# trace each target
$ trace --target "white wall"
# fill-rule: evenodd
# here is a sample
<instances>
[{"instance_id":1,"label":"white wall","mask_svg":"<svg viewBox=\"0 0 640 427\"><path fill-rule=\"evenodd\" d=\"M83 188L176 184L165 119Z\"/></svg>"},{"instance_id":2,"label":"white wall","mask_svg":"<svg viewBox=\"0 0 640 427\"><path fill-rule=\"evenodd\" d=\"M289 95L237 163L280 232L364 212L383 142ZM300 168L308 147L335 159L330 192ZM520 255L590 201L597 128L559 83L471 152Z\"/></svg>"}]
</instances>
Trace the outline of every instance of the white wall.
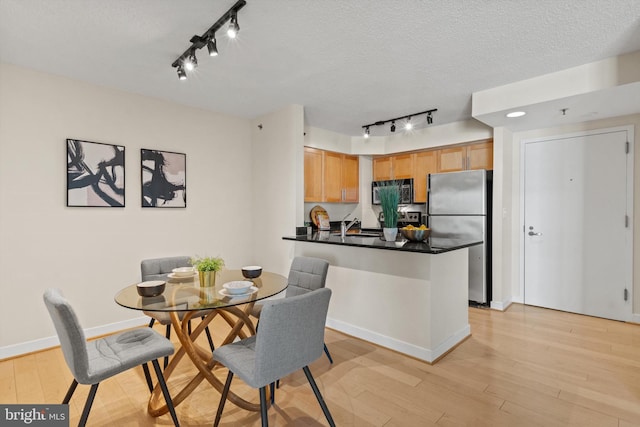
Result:
<instances>
[{"instance_id":1,"label":"white wall","mask_svg":"<svg viewBox=\"0 0 640 427\"><path fill-rule=\"evenodd\" d=\"M120 328L129 319L142 319L140 313L119 307L112 299L118 290L140 280L140 259L172 255L220 255L231 268L255 262L253 239L255 213L250 207L259 207L267 200L259 197L252 206L254 171L251 164L256 147L251 144L251 129L248 121L92 85L5 64L0 64L0 267L2 273L0 307L0 358L10 355L21 342L20 350L35 349L55 333L42 301L42 293L46 287L60 287L74 304L84 327L103 333ZM66 137L126 146L126 208L66 208ZM140 148L156 149L187 153L187 209L140 208ZM291 225L295 202L282 205L282 215ZM292 165L293 156L281 159ZM290 234L279 228L277 234Z\"/></svg>"},{"instance_id":2,"label":"white wall","mask_svg":"<svg viewBox=\"0 0 640 427\"><path fill-rule=\"evenodd\" d=\"M304 114L302 106L294 105L255 119L252 123L252 147L253 159L252 163L253 185L252 191L248 193L244 204L237 207L243 209L249 206L253 226L254 252L254 262L268 270L287 275L293 256L293 247L289 242L282 240L283 236L295 235L295 226L303 226L304 190Z\"/></svg>"}]
</instances>

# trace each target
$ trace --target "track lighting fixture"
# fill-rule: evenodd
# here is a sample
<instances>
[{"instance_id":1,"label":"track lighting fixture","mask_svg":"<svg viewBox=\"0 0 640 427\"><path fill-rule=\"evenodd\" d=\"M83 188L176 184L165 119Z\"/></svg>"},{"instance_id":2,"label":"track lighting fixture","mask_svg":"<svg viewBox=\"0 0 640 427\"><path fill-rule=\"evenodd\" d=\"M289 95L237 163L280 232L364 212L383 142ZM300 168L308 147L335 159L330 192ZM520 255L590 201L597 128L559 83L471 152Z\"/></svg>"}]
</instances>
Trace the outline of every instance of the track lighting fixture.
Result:
<instances>
[{"instance_id":1,"label":"track lighting fixture","mask_svg":"<svg viewBox=\"0 0 640 427\"><path fill-rule=\"evenodd\" d=\"M413 126L410 120L411 120L411 117L408 117L406 122L405 125L405 130L409 131L410 130L414 127Z\"/></svg>"},{"instance_id":2,"label":"track lighting fixture","mask_svg":"<svg viewBox=\"0 0 640 427\"><path fill-rule=\"evenodd\" d=\"M179 80L185 80L187 79L186 72L185 72L183 67L182 66L178 66L177 68L177 72L178 74Z\"/></svg>"},{"instance_id":3,"label":"track lighting fixture","mask_svg":"<svg viewBox=\"0 0 640 427\"><path fill-rule=\"evenodd\" d=\"M234 13L231 17L229 24L229 26L227 32L228 37L233 39L236 38L237 34L239 31L239 26L237 22L237 14Z\"/></svg>"},{"instance_id":4,"label":"track lighting fixture","mask_svg":"<svg viewBox=\"0 0 640 427\"><path fill-rule=\"evenodd\" d=\"M185 58L184 63L184 68L188 71L193 71L197 66L197 59L194 51Z\"/></svg>"},{"instance_id":5,"label":"track lighting fixture","mask_svg":"<svg viewBox=\"0 0 640 427\"><path fill-rule=\"evenodd\" d=\"M213 57L218 55L217 45L215 37L214 37L208 40L207 46L209 55Z\"/></svg>"},{"instance_id":6,"label":"track lighting fixture","mask_svg":"<svg viewBox=\"0 0 640 427\"><path fill-rule=\"evenodd\" d=\"M246 5L246 0L239 0L224 14L201 36L195 35L190 39L191 46L184 52L172 63L172 67L176 68L180 80L185 80L187 76L185 71L193 71L197 66L196 51L206 46L210 56L218 56L217 44L215 35L216 31L223 27L229 21L229 28L227 33L230 38L235 38L239 30L237 15L238 11Z\"/></svg>"},{"instance_id":7,"label":"track lighting fixture","mask_svg":"<svg viewBox=\"0 0 640 427\"><path fill-rule=\"evenodd\" d=\"M391 122L390 131L392 132L396 132L396 121L406 120L404 127L407 131L411 130L414 126L414 123L411 122L411 118L425 114L426 116L426 123L430 125L433 123L432 113L436 113L437 109L432 109L416 113L407 115L391 119L380 121L362 126L363 129L365 129L364 133L364 137L368 138L370 133L369 131L371 126L381 126Z\"/></svg>"}]
</instances>

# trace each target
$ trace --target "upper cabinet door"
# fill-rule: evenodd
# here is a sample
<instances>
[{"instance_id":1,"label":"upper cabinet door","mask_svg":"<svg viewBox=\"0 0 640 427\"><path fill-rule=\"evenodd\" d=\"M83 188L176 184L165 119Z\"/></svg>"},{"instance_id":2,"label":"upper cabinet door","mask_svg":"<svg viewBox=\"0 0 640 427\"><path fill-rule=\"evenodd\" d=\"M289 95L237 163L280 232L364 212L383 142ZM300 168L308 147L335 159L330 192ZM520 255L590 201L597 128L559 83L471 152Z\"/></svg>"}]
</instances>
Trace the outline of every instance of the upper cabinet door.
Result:
<instances>
[{"instance_id":1,"label":"upper cabinet door","mask_svg":"<svg viewBox=\"0 0 640 427\"><path fill-rule=\"evenodd\" d=\"M466 146L457 146L459 147L446 148L440 149L439 164L439 172L450 172L461 171L466 169Z\"/></svg>"},{"instance_id":2,"label":"upper cabinet door","mask_svg":"<svg viewBox=\"0 0 640 427\"><path fill-rule=\"evenodd\" d=\"M388 180L392 179L392 161L391 156L385 156L383 157L377 157L373 159L373 180L376 181Z\"/></svg>"},{"instance_id":3,"label":"upper cabinet door","mask_svg":"<svg viewBox=\"0 0 640 427\"><path fill-rule=\"evenodd\" d=\"M343 155L335 152L325 151L324 156L324 201L329 202L341 202L343 199L342 172L342 161Z\"/></svg>"},{"instance_id":4,"label":"upper cabinet door","mask_svg":"<svg viewBox=\"0 0 640 427\"><path fill-rule=\"evenodd\" d=\"M342 164L343 192L343 202L359 202L359 156L344 155Z\"/></svg>"},{"instance_id":5,"label":"upper cabinet door","mask_svg":"<svg viewBox=\"0 0 640 427\"><path fill-rule=\"evenodd\" d=\"M438 160L439 150L429 150L431 151L426 151L415 153L415 165L414 188L414 203L425 203L427 200L427 177L429 174L438 172Z\"/></svg>"},{"instance_id":6,"label":"upper cabinet door","mask_svg":"<svg viewBox=\"0 0 640 427\"><path fill-rule=\"evenodd\" d=\"M408 154L398 154L392 156L392 171L393 179L399 179L412 178L414 175L414 155L410 153Z\"/></svg>"},{"instance_id":7,"label":"upper cabinet door","mask_svg":"<svg viewBox=\"0 0 640 427\"><path fill-rule=\"evenodd\" d=\"M471 170L480 169L493 170L493 141L480 143L472 144L467 147L468 166L467 169Z\"/></svg>"},{"instance_id":8,"label":"upper cabinet door","mask_svg":"<svg viewBox=\"0 0 640 427\"><path fill-rule=\"evenodd\" d=\"M304 150L304 202L317 202L322 201L323 179L323 171L322 167L323 163L323 154L321 150L305 147Z\"/></svg>"}]
</instances>

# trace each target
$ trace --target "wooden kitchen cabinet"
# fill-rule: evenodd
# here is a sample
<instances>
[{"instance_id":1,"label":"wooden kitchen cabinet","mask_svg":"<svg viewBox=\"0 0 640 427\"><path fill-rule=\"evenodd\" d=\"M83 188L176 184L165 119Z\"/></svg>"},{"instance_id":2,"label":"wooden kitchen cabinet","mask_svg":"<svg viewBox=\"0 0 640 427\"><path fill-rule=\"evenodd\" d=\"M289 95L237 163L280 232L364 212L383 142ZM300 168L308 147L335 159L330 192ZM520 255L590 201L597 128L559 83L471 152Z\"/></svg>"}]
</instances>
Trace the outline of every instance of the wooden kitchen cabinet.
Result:
<instances>
[{"instance_id":1,"label":"wooden kitchen cabinet","mask_svg":"<svg viewBox=\"0 0 640 427\"><path fill-rule=\"evenodd\" d=\"M359 199L359 157L335 152L305 147L305 166L304 174L305 202L340 202L357 203Z\"/></svg>"},{"instance_id":2,"label":"wooden kitchen cabinet","mask_svg":"<svg viewBox=\"0 0 640 427\"><path fill-rule=\"evenodd\" d=\"M404 153L401 154L377 157L373 159L373 180L377 181L397 179L412 178L413 176L414 162L414 157L413 153Z\"/></svg>"},{"instance_id":3,"label":"wooden kitchen cabinet","mask_svg":"<svg viewBox=\"0 0 640 427\"><path fill-rule=\"evenodd\" d=\"M468 157L467 169L472 170L482 169L493 170L493 142L491 141L471 144L467 146L467 159Z\"/></svg>"},{"instance_id":4,"label":"wooden kitchen cabinet","mask_svg":"<svg viewBox=\"0 0 640 427\"><path fill-rule=\"evenodd\" d=\"M306 147L305 146L304 153L304 202L314 202L322 200L323 183L322 179L323 173L323 154L322 150Z\"/></svg>"},{"instance_id":5,"label":"wooden kitchen cabinet","mask_svg":"<svg viewBox=\"0 0 640 427\"><path fill-rule=\"evenodd\" d=\"M423 151L415 153L414 192L414 203L426 203L427 199L427 175L433 173L438 173L438 162L439 150L431 150L427 151Z\"/></svg>"},{"instance_id":6,"label":"wooden kitchen cabinet","mask_svg":"<svg viewBox=\"0 0 640 427\"><path fill-rule=\"evenodd\" d=\"M485 142L474 143L447 148L440 149L439 161L438 172L453 172L457 171L482 169L493 170L493 141L483 141Z\"/></svg>"},{"instance_id":7,"label":"wooden kitchen cabinet","mask_svg":"<svg viewBox=\"0 0 640 427\"><path fill-rule=\"evenodd\" d=\"M392 156L384 156L382 157L375 157L373 160L373 181L392 180Z\"/></svg>"}]
</instances>

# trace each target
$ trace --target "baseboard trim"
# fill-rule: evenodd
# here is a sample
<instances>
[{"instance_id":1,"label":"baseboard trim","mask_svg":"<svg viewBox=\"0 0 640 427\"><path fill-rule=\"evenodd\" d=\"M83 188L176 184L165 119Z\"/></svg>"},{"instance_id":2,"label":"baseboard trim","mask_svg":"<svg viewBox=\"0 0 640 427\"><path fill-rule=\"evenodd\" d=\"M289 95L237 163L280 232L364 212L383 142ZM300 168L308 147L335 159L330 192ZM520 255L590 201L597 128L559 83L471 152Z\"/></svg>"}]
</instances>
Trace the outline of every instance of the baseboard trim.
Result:
<instances>
[{"instance_id":1,"label":"baseboard trim","mask_svg":"<svg viewBox=\"0 0 640 427\"><path fill-rule=\"evenodd\" d=\"M59 340L57 336L53 336L44 338L17 344L0 347L0 361L7 359L32 353L55 347L60 345ZM93 338L148 324L150 319L144 315L140 317L91 328L84 330L86 338Z\"/></svg>"},{"instance_id":2,"label":"baseboard trim","mask_svg":"<svg viewBox=\"0 0 640 427\"><path fill-rule=\"evenodd\" d=\"M338 320L327 318L326 326L330 328L355 337L393 350L430 363L436 361L465 339L470 335L470 325L467 325L448 338L433 349L429 349L421 347L357 326Z\"/></svg>"},{"instance_id":3,"label":"baseboard trim","mask_svg":"<svg viewBox=\"0 0 640 427\"><path fill-rule=\"evenodd\" d=\"M491 301L490 306L490 308L495 310L504 311L509 308L509 307L513 302L515 302L510 299L506 300L508 301Z\"/></svg>"}]
</instances>

